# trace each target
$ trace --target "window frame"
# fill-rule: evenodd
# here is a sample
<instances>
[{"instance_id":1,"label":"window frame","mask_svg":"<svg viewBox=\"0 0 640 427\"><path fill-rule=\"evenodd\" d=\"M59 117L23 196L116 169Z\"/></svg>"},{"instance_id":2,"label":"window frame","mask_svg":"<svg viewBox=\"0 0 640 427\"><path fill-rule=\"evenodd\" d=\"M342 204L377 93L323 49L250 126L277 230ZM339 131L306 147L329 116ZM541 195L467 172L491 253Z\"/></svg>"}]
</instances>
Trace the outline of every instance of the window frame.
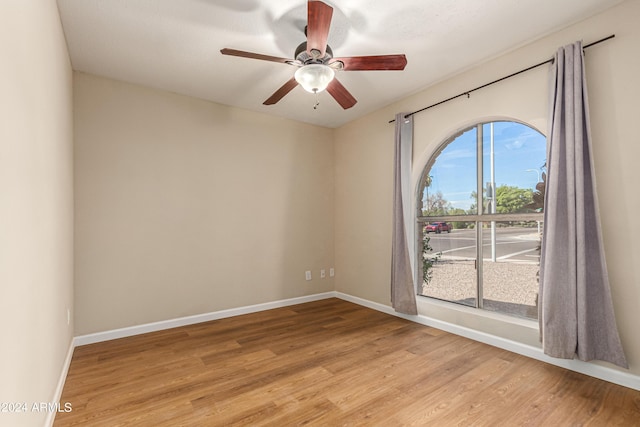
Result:
<instances>
[{"instance_id":1,"label":"window frame","mask_svg":"<svg viewBox=\"0 0 640 427\"><path fill-rule=\"evenodd\" d=\"M483 264L480 260L484 260L483 237L483 227L484 223L511 221L536 221L543 224L544 216L543 211L539 212L511 213L494 213L484 212L487 210L482 196L484 189L483 185L484 181L484 125L501 122L508 122L520 124L537 132L546 138L545 134L529 124L518 120L504 118L478 122L455 133L443 141L429 157L425 164L417 182L416 213L415 223L416 227L416 249L415 253L417 278L415 291L417 296L482 310L484 309L483 299L483 281L484 277ZM423 282L424 273L421 260L422 255L423 235L422 231L427 224L441 221L450 223L455 222L474 222L476 234L476 300L474 307L421 294L418 290ZM440 155L448 145L466 132L476 128L476 213L472 214L444 215L422 215L422 193L425 174L429 173Z\"/></svg>"}]
</instances>

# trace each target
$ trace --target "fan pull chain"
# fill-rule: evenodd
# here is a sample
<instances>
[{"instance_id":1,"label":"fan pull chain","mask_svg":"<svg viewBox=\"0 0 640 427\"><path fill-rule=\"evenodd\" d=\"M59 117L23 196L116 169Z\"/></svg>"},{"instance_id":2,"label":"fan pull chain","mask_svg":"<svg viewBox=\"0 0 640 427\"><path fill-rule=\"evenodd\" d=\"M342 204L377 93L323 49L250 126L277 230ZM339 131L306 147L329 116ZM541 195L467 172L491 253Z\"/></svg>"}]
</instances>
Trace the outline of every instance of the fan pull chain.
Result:
<instances>
[{"instance_id":1,"label":"fan pull chain","mask_svg":"<svg viewBox=\"0 0 640 427\"><path fill-rule=\"evenodd\" d=\"M317 89L314 89L314 93L316 98L316 101L313 108L315 110L317 110L318 105L319 107L318 93Z\"/></svg>"}]
</instances>

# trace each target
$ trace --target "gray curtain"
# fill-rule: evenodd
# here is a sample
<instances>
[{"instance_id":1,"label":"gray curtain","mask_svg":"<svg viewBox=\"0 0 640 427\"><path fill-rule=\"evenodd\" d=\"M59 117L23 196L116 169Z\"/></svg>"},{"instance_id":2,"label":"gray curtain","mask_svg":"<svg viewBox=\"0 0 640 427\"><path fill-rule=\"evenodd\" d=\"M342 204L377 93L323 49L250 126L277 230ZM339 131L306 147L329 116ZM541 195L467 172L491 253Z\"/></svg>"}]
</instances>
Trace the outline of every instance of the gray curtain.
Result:
<instances>
[{"instance_id":1,"label":"gray curtain","mask_svg":"<svg viewBox=\"0 0 640 427\"><path fill-rule=\"evenodd\" d=\"M393 202L392 264L391 269L391 298L392 306L397 312L413 315L417 314L415 291L412 269L412 253L410 249L413 242L408 237L408 231L412 224L410 212L411 200L411 168L413 137L413 122L411 117L404 119L405 113L396 114L395 127L394 183Z\"/></svg>"},{"instance_id":2,"label":"gray curtain","mask_svg":"<svg viewBox=\"0 0 640 427\"><path fill-rule=\"evenodd\" d=\"M551 111L547 163L548 172L545 199L544 226L540 267L540 304L539 321L544 352L553 357L571 359L576 355L581 361L602 360L628 368L616 326L603 247L591 149L591 139L582 42L577 42L559 49L555 56L551 72Z\"/></svg>"}]
</instances>

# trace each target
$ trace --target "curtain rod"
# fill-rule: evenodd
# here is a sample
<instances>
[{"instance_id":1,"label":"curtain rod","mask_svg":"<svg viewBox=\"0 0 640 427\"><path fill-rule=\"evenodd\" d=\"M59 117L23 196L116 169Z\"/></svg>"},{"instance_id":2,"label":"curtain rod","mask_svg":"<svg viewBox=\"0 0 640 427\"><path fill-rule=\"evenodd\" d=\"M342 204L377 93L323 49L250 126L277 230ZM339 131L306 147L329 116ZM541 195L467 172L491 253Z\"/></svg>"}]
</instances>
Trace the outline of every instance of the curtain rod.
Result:
<instances>
[{"instance_id":1,"label":"curtain rod","mask_svg":"<svg viewBox=\"0 0 640 427\"><path fill-rule=\"evenodd\" d=\"M544 61L508 75L459 94L412 112L405 115L405 119L418 113L466 95L468 98L472 92L473 92L486 87L502 81L518 75L554 61L554 58ZM582 47L585 49L615 37L615 33L611 35L586 45ZM389 123L395 122L395 119L389 121Z\"/></svg>"}]
</instances>

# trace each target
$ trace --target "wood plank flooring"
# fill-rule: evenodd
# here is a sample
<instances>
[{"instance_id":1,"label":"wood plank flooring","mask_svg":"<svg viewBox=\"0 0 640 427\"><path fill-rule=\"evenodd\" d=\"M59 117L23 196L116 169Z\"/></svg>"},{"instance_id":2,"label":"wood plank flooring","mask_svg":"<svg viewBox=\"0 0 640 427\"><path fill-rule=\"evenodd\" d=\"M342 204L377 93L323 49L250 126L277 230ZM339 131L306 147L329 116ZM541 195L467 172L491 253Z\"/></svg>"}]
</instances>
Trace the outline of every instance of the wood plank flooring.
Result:
<instances>
[{"instance_id":1,"label":"wood plank flooring","mask_svg":"<svg viewBox=\"0 0 640 427\"><path fill-rule=\"evenodd\" d=\"M56 415L55 426L287 426L291 425L346 426L374 425L461 426L609 426L640 426L640 392L589 377L337 299L320 301L79 347L75 349L61 401L71 403L73 411Z\"/></svg>"}]
</instances>

